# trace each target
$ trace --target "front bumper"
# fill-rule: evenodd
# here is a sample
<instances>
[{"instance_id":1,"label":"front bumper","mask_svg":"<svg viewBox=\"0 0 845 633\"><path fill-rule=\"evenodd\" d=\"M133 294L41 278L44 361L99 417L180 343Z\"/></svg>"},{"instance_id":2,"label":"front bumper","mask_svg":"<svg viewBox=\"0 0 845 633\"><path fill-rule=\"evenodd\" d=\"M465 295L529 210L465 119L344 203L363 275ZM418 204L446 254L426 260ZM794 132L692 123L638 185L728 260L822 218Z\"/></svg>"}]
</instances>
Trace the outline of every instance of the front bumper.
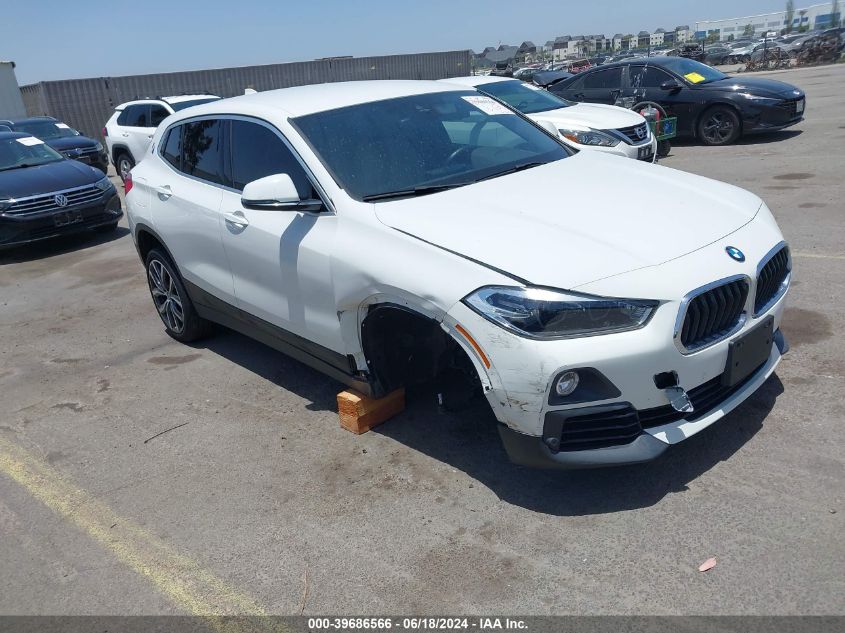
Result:
<instances>
[{"instance_id":1,"label":"front bumper","mask_svg":"<svg viewBox=\"0 0 845 633\"><path fill-rule=\"evenodd\" d=\"M795 99L785 99L776 105L769 105L750 108L743 118L743 130L747 133L757 133L781 130L803 122L806 103L805 97Z\"/></svg>"},{"instance_id":2,"label":"front bumper","mask_svg":"<svg viewBox=\"0 0 845 633\"><path fill-rule=\"evenodd\" d=\"M57 211L19 216L8 214L0 214L0 250L18 247L34 242L88 230L116 223L123 215L120 198L115 190L111 189L93 204L78 206L69 206Z\"/></svg>"}]
</instances>

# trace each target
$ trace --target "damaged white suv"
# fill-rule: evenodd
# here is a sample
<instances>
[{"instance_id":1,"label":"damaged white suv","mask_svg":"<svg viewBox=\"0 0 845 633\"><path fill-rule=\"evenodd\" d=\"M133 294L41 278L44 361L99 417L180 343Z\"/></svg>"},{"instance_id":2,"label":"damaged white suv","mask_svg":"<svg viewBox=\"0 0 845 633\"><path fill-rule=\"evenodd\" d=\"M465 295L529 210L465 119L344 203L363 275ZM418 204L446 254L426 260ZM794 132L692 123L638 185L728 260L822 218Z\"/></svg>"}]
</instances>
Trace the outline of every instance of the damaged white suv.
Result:
<instances>
[{"instance_id":1,"label":"damaged white suv","mask_svg":"<svg viewBox=\"0 0 845 633\"><path fill-rule=\"evenodd\" d=\"M208 333L210 321L221 323L265 342L376 398L412 382L440 380L447 405L475 386L493 408L510 458L526 465L568 468L644 462L713 423L755 392L776 368L787 345L779 329L791 272L791 255L767 206L750 192L683 172L567 148L523 116L474 91L440 82L387 81L325 84L272 91L205 104L168 117L154 134L151 153L133 169L126 188L129 223L147 273L153 301L170 336L186 342Z\"/></svg>"}]
</instances>

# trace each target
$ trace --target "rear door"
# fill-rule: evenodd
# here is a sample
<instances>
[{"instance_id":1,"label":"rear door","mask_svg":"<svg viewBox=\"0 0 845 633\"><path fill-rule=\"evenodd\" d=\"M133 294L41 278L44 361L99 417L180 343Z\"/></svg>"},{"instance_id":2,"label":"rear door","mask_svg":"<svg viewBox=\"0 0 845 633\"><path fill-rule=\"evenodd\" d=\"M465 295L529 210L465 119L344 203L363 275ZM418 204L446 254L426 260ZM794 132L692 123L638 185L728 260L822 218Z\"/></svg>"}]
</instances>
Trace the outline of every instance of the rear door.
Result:
<instances>
[{"instance_id":1,"label":"rear door","mask_svg":"<svg viewBox=\"0 0 845 633\"><path fill-rule=\"evenodd\" d=\"M136 163L141 160L155 131L155 127L151 123L151 104L133 104L126 107L117 122L120 127L120 142L127 147Z\"/></svg>"},{"instance_id":2,"label":"rear door","mask_svg":"<svg viewBox=\"0 0 845 633\"><path fill-rule=\"evenodd\" d=\"M678 133L685 135L691 134L694 123L694 112L701 97L700 91L690 87L681 79L661 68L655 66L638 64L629 66L628 75L628 91L636 97L636 101L653 101L659 103L666 111L668 116L678 118ZM669 91L661 89L661 85L668 81L672 81L682 86L680 90Z\"/></svg>"},{"instance_id":3,"label":"rear door","mask_svg":"<svg viewBox=\"0 0 845 633\"><path fill-rule=\"evenodd\" d=\"M222 219L220 209L224 186L223 165L224 128L218 118L203 118L188 121L170 128L163 136L156 159L145 162L142 170L151 193L151 209L155 227L165 241L184 279L208 293L231 304L235 303L231 272L221 240Z\"/></svg>"},{"instance_id":4,"label":"rear door","mask_svg":"<svg viewBox=\"0 0 845 633\"><path fill-rule=\"evenodd\" d=\"M573 101L592 103L614 104L616 98L622 89L623 66L616 66L604 69L589 70L582 73L566 87L556 89L555 84L549 89L554 93Z\"/></svg>"}]
</instances>

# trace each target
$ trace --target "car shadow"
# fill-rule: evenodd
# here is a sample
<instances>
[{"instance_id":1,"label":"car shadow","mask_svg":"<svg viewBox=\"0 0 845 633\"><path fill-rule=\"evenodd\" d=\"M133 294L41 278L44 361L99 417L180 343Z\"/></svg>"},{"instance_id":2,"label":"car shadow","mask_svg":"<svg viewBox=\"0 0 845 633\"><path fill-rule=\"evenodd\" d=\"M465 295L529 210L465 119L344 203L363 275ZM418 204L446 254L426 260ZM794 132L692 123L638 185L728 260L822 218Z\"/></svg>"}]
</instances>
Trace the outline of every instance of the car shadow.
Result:
<instances>
[{"instance_id":1,"label":"car shadow","mask_svg":"<svg viewBox=\"0 0 845 633\"><path fill-rule=\"evenodd\" d=\"M486 405L469 415L438 414L434 396L422 401L416 393L409 394L410 406L403 415L372 430L462 471L490 489L503 501L537 512L558 516L576 516L608 513L652 506L668 495L685 491L687 484L737 452L759 431L784 389L778 377L773 375L754 395L723 419L682 443L673 446L656 461L641 465L590 470L548 471L530 469L510 463L499 438L492 412Z\"/></svg>"},{"instance_id":2,"label":"car shadow","mask_svg":"<svg viewBox=\"0 0 845 633\"><path fill-rule=\"evenodd\" d=\"M687 484L737 452L760 430L784 388L779 378L773 374L754 395L723 419L687 440L672 447L656 461L641 465L590 470L548 471L525 468L509 461L498 434L496 420L485 400L479 397L470 409L457 414L439 411L435 392L429 385L408 389L406 410L372 431L463 472L491 490L503 501L537 512L558 516L576 516L608 513L652 506L668 495L685 491ZM337 411L336 396L342 385L294 359L236 332L220 327L216 335L191 345L215 353L308 401L306 409L313 411Z\"/></svg>"},{"instance_id":3,"label":"car shadow","mask_svg":"<svg viewBox=\"0 0 845 633\"><path fill-rule=\"evenodd\" d=\"M118 226L116 230L105 232L89 231L56 237L3 251L0 250L0 266L8 264L22 263L51 257L63 254L92 248L121 239L130 234L129 229L123 226Z\"/></svg>"},{"instance_id":4,"label":"car shadow","mask_svg":"<svg viewBox=\"0 0 845 633\"><path fill-rule=\"evenodd\" d=\"M801 135L804 131L800 130L787 129L786 130L749 134L745 135L733 143L733 145L748 146L760 145L787 141ZM688 138L678 138L670 140L673 146L684 147L705 146L698 139Z\"/></svg>"}]
</instances>

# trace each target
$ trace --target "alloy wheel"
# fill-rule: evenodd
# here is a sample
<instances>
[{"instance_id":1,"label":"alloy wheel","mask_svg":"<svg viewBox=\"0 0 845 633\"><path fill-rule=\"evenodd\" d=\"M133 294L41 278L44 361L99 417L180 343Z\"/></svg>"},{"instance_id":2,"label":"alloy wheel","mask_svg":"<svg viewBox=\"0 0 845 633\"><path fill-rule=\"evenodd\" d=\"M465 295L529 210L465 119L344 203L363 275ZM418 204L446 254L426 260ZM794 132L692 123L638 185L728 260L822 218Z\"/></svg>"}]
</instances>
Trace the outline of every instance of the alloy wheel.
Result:
<instances>
[{"instance_id":1,"label":"alloy wheel","mask_svg":"<svg viewBox=\"0 0 845 633\"><path fill-rule=\"evenodd\" d=\"M126 180L128 177L131 169L131 165L129 160L125 158L121 158L118 164L118 168L120 176L122 180Z\"/></svg>"},{"instance_id":2,"label":"alloy wheel","mask_svg":"<svg viewBox=\"0 0 845 633\"><path fill-rule=\"evenodd\" d=\"M703 133L706 140L713 144L721 144L726 142L734 133L734 123L729 116L721 112L713 112L703 126Z\"/></svg>"},{"instance_id":3,"label":"alloy wheel","mask_svg":"<svg viewBox=\"0 0 845 633\"><path fill-rule=\"evenodd\" d=\"M152 297L162 320L169 329L178 334L182 333L185 326L183 305L177 286L171 273L160 260L154 259L149 263L148 274Z\"/></svg>"}]
</instances>

